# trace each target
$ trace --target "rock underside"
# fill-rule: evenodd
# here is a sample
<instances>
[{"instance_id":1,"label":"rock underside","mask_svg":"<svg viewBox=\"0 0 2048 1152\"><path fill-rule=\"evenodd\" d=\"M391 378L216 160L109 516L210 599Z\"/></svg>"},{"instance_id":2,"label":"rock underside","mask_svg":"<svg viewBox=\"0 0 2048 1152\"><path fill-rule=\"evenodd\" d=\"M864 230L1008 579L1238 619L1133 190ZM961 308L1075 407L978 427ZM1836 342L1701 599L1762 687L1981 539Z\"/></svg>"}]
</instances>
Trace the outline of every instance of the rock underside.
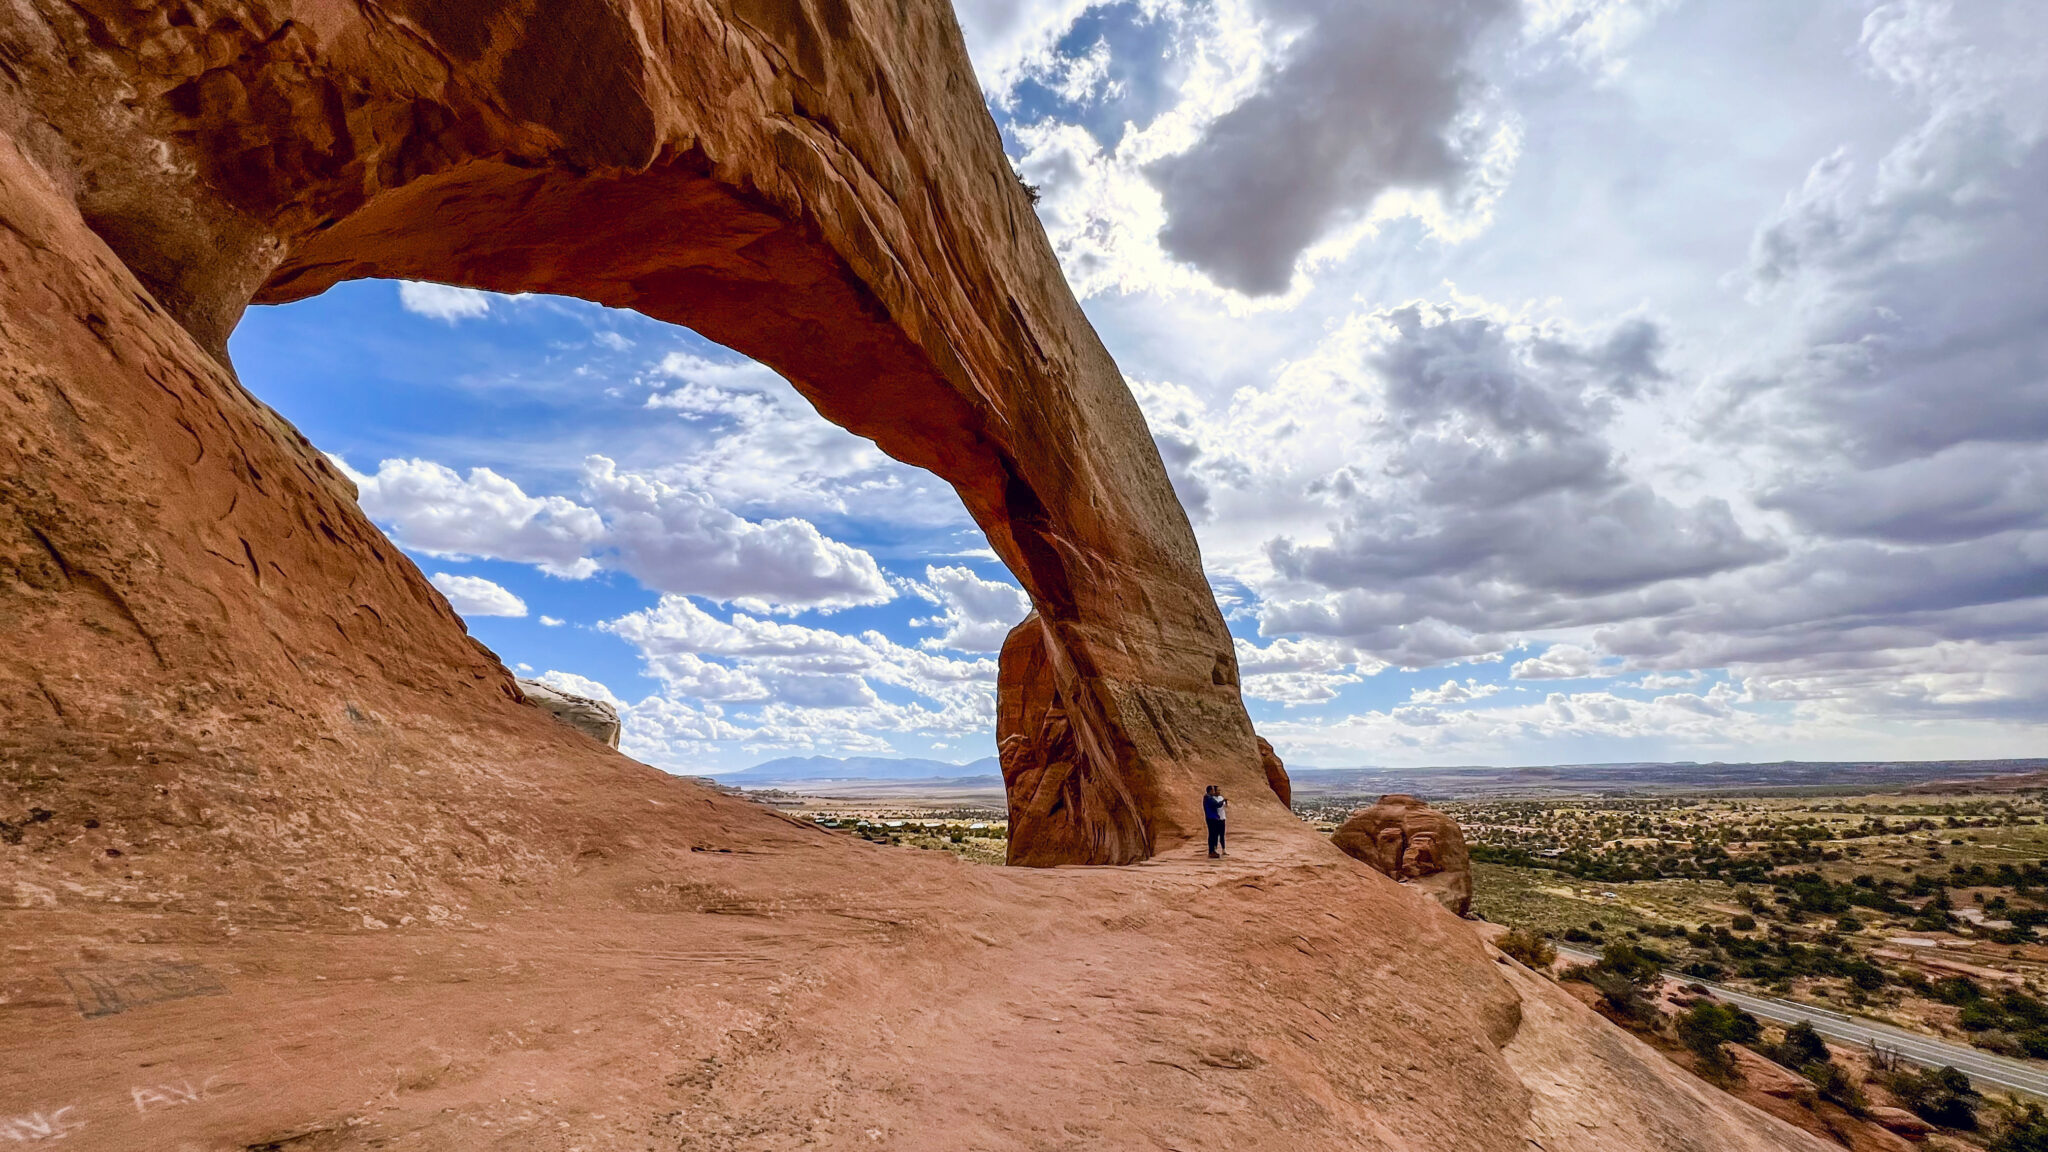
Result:
<instances>
[{"instance_id":1,"label":"rock underside","mask_svg":"<svg viewBox=\"0 0 2048 1152\"><path fill-rule=\"evenodd\" d=\"M1239 694L1231 643L1142 417L1068 291L984 108L950 11L932 0L389 0L383 3L23 0L0 13L0 722L0 917L0 1137L87 1149L1256 1147L1699 1150L1817 1148L1809 1138L1698 1083L1480 942L1464 923L1325 845L1276 802ZM1131 863L1104 869L993 869L834 835L631 762L535 708L414 567L359 512L350 482L233 377L224 342L247 303L290 301L366 275L573 295L687 324L783 372L828 417L952 483L1038 610L1006 647L1001 728L1029 863ZM1204 782L1234 794L1232 859L1213 865L1188 846Z\"/></svg>"}]
</instances>

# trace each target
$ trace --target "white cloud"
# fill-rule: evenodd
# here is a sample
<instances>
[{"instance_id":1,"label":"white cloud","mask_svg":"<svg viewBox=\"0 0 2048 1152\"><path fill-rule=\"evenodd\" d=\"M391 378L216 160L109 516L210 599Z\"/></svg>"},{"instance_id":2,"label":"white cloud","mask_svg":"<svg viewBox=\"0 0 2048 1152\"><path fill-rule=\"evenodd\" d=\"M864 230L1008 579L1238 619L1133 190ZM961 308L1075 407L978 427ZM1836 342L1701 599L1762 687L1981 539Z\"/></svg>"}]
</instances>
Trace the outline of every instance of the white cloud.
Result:
<instances>
[{"instance_id":1,"label":"white cloud","mask_svg":"<svg viewBox=\"0 0 2048 1152\"><path fill-rule=\"evenodd\" d=\"M1344 225L1368 222L1384 191L1403 190L1449 204L1466 195L1488 149L1500 146L1499 128L1479 111L1483 85L1469 63L1477 44L1517 8L1510 0L1458 0L1421 5L1402 0L1266 0L1265 11L1290 37L1256 91L1202 128L1191 148L1151 161L1144 170L1160 192L1167 219L1158 237L1167 254L1200 268L1217 283L1248 295L1279 295L1290 289L1298 259Z\"/></svg>"},{"instance_id":2,"label":"white cloud","mask_svg":"<svg viewBox=\"0 0 2048 1152\"><path fill-rule=\"evenodd\" d=\"M406 311L453 324L463 319L476 318L488 314L493 294L476 290L440 284L405 281L398 284L400 302Z\"/></svg>"},{"instance_id":3,"label":"white cloud","mask_svg":"<svg viewBox=\"0 0 2048 1152\"><path fill-rule=\"evenodd\" d=\"M956 493L932 474L890 459L871 442L825 421L781 376L759 363L674 351L666 354L640 382L651 388L644 403L650 412L671 414L688 438L688 451L676 453L675 462L645 473L663 483L702 492L736 513L771 516L855 515L927 528L935 533L969 523Z\"/></svg>"},{"instance_id":4,"label":"white cloud","mask_svg":"<svg viewBox=\"0 0 2048 1152\"><path fill-rule=\"evenodd\" d=\"M606 567L621 569L656 591L698 594L764 611L827 610L886 602L895 595L870 553L825 537L810 522L792 517L754 522L724 509L708 494L671 483L654 474L622 470L608 457L587 458L580 482L585 505L560 496L531 497L512 481L487 468L473 468L466 479L443 465L420 460L384 460L374 476L355 472L340 457L329 457L357 483L362 508L407 548L447 558L479 557L535 564L554 576L581 580Z\"/></svg>"},{"instance_id":5,"label":"white cloud","mask_svg":"<svg viewBox=\"0 0 2048 1152\"><path fill-rule=\"evenodd\" d=\"M1480 682L1469 678L1462 683L1454 679L1448 679L1437 689L1416 689L1411 692L1410 704L1432 707L1471 703L1497 694L1503 690L1500 685Z\"/></svg>"},{"instance_id":6,"label":"white cloud","mask_svg":"<svg viewBox=\"0 0 2048 1152\"><path fill-rule=\"evenodd\" d=\"M957 566L926 566L926 584L918 589L920 595L943 608L937 617L910 621L913 627L944 627L944 635L922 641L922 647L976 653L999 651L1010 630L1031 612L1030 599L1013 582L985 580L968 568Z\"/></svg>"},{"instance_id":7,"label":"white cloud","mask_svg":"<svg viewBox=\"0 0 2048 1152\"><path fill-rule=\"evenodd\" d=\"M382 461L374 476L355 472L339 456L328 457L356 482L363 511L389 528L401 546L446 558L480 557L534 564L553 575L577 580L593 574L598 566L586 555L606 534L598 513L562 497L530 497L514 482L487 468L473 468L466 479L443 465L419 459Z\"/></svg>"},{"instance_id":8,"label":"white cloud","mask_svg":"<svg viewBox=\"0 0 2048 1152\"><path fill-rule=\"evenodd\" d=\"M1065 32L1094 0L961 0L953 6L972 62L985 90L998 93L1009 86L1020 72L1043 55L1052 42Z\"/></svg>"},{"instance_id":9,"label":"white cloud","mask_svg":"<svg viewBox=\"0 0 2048 1152\"><path fill-rule=\"evenodd\" d=\"M1510 678L1527 680L1588 678L1599 674L1599 659L1596 654L1580 646L1569 644L1553 644L1543 655L1516 662L1510 669Z\"/></svg>"},{"instance_id":10,"label":"white cloud","mask_svg":"<svg viewBox=\"0 0 2048 1152\"><path fill-rule=\"evenodd\" d=\"M435 572L430 578L432 585L446 596L451 606L462 616L521 617L527 616L527 606L520 598L501 586L487 579Z\"/></svg>"},{"instance_id":11,"label":"white cloud","mask_svg":"<svg viewBox=\"0 0 2048 1152\"><path fill-rule=\"evenodd\" d=\"M1650 673L1643 676L1634 686L1647 691L1662 691L1673 688L1687 687L1699 684L1705 679L1705 674L1697 669L1683 673Z\"/></svg>"},{"instance_id":12,"label":"white cloud","mask_svg":"<svg viewBox=\"0 0 2048 1152\"><path fill-rule=\"evenodd\" d=\"M871 554L825 537L808 521L790 518L753 522L727 511L705 493L677 486L650 474L621 471L611 459L593 455L584 465L582 492L607 522L606 544L617 557L617 564L656 591L703 595L722 602L739 602L760 612L804 608L835 609L888 602L895 595Z\"/></svg>"},{"instance_id":13,"label":"white cloud","mask_svg":"<svg viewBox=\"0 0 2048 1152\"><path fill-rule=\"evenodd\" d=\"M901 645L872 630L855 635L734 613L721 620L687 597L670 595L655 606L599 625L636 647L649 674L663 681L663 693L631 708L662 719L643 721L635 755L654 763L677 763L709 739L742 740L747 748L889 752L884 732L942 738L985 737L994 723L995 661L953 659ZM883 697L877 685L911 695L908 703ZM712 729L726 734L715 737L700 735Z\"/></svg>"},{"instance_id":14,"label":"white cloud","mask_svg":"<svg viewBox=\"0 0 2048 1152\"><path fill-rule=\"evenodd\" d=\"M1261 647L1240 637L1232 639L1238 661L1242 692L1248 697L1293 706L1324 703L1334 698L1344 686L1358 682L1384 668L1383 662L1369 661L1361 668L1356 654L1345 645L1321 639L1296 640L1280 639Z\"/></svg>"},{"instance_id":15,"label":"white cloud","mask_svg":"<svg viewBox=\"0 0 2048 1152\"><path fill-rule=\"evenodd\" d=\"M564 625L565 621L559 618L547 615L542 615L538 618L538 622L545 627L560 627Z\"/></svg>"}]
</instances>

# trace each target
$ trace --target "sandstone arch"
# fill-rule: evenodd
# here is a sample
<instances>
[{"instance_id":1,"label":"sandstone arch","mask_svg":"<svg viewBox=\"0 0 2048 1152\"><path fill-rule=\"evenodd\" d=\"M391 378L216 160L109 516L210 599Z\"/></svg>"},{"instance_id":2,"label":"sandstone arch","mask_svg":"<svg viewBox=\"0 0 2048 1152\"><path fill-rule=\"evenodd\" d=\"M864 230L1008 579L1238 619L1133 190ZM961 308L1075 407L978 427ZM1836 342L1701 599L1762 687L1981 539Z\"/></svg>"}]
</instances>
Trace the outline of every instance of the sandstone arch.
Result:
<instances>
[{"instance_id":1,"label":"sandstone arch","mask_svg":"<svg viewBox=\"0 0 2048 1152\"><path fill-rule=\"evenodd\" d=\"M355 691L353 675L405 665L422 686L509 683L354 508L342 480L288 428L192 352L225 362L225 339L247 303L300 299L347 278L382 276L573 295L682 323L780 370L832 420L950 481L1037 607L1031 628L1086 775L1120 798L1113 836L1086 831L1104 815L1064 807L1021 829L1029 863L1134 861L1189 834L1200 784L1220 780L1248 799L1262 791L1258 751L1238 694L1231 643L1202 574L1193 537L1123 381L1072 298L987 117L948 6L934 1L417 0L343 7L302 0L188 0L170 5L32 0L0 22L10 208L16 233L77 231L107 257L83 272L17 258L10 318L47 310L21 278L73 288L84 333L39 329L20 345L22 380L89 353L66 343L108 327L147 334L146 345L76 396L22 385L7 401L20 428L0 496L18 586L7 609L48 640L47 659L101 668L138 637L148 650L126 692L291 696ZM71 672L13 659L0 675L9 706L74 731L97 711L48 688ZM63 439L80 403L131 451L111 468ZM252 595L263 625L250 630L235 603Z\"/></svg>"}]
</instances>

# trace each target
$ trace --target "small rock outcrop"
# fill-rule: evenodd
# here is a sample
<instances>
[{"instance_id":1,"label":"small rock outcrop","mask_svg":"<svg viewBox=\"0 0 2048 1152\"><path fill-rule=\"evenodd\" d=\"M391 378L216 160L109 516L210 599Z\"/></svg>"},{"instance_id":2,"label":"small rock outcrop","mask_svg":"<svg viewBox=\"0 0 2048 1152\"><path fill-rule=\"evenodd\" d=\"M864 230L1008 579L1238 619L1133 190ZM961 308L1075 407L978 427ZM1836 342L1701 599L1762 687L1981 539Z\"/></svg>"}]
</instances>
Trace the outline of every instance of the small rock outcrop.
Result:
<instances>
[{"instance_id":1,"label":"small rock outcrop","mask_svg":"<svg viewBox=\"0 0 2048 1152\"><path fill-rule=\"evenodd\" d=\"M1390 877L1424 890L1458 916L1469 916L1473 888L1469 854L1456 821L1410 794L1387 794L1374 805L1352 815L1331 838L1339 849Z\"/></svg>"},{"instance_id":2,"label":"small rock outcrop","mask_svg":"<svg viewBox=\"0 0 2048 1152\"><path fill-rule=\"evenodd\" d=\"M520 678L517 683L527 700L563 722L611 748L619 747L621 723L617 710L608 702L566 692L539 680Z\"/></svg>"},{"instance_id":3,"label":"small rock outcrop","mask_svg":"<svg viewBox=\"0 0 2048 1152\"><path fill-rule=\"evenodd\" d=\"M1291 808L1291 781L1285 769L1284 763L1267 740L1259 736L1257 744L1266 781L1282 804Z\"/></svg>"},{"instance_id":4,"label":"small rock outcrop","mask_svg":"<svg viewBox=\"0 0 2048 1152\"><path fill-rule=\"evenodd\" d=\"M1888 1106L1874 1106L1869 1109L1869 1118L1886 1130L1912 1140L1924 1139L1934 1128L1931 1124L1911 1112L1901 1108Z\"/></svg>"}]
</instances>

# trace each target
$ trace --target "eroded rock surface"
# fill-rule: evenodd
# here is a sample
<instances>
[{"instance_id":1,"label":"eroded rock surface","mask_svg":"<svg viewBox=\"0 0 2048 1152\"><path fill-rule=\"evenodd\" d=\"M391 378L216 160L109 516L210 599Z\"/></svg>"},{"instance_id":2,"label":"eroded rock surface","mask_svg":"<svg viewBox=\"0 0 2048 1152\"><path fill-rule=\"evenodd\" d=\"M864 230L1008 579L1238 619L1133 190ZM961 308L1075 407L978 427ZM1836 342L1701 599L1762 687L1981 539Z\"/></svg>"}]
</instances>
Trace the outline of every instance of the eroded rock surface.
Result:
<instances>
[{"instance_id":1,"label":"eroded rock surface","mask_svg":"<svg viewBox=\"0 0 2048 1152\"><path fill-rule=\"evenodd\" d=\"M1114 864L1137 862L1153 854L1150 829L1099 733L1079 720L1060 684L1054 646L1040 618L1034 613L1012 630L1004 644L999 663L997 741L1009 812L1008 862L1015 865L1052 865L1077 861ZM1070 671L1067 690L1075 689Z\"/></svg>"},{"instance_id":2,"label":"eroded rock surface","mask_svg":"<svg viewBox=\"0 0 2048 1152\"><path fill-rule=\"evenodd\" d=\"M621 722L616 708L608 702L567 692L542 681L528 678L518 678L516 683L527 700L569 726L614 749L618 748L621 732Z\"/></svg>"},{"instance_id":3,"label":"eroded rock surface","mask_svg":"<svg viewBox=\"0 0 2048 1152\"><path fill-rule=\"evenodd\" d=\"M1284 763L1268 741L1259 736L1257 743L1263 771L1268 785L1284 806L1291 806L1291 781L1286 772Z\"/></svg>"},{"instance_id":4,"label":"eroded rock surface","mask_svg":"<svg viewBox=\"0 0 2048 1152\"><path fill-rule=\"evenodd\" d=\"M1388 876L1426 892L1458 916L1469 915L1473 888L1470 859L1459 825L1451 818L1411 795L1387 794L1375 804L1352 815L1332 836L1334 846Z\"/></svg>"}]
</instances>

